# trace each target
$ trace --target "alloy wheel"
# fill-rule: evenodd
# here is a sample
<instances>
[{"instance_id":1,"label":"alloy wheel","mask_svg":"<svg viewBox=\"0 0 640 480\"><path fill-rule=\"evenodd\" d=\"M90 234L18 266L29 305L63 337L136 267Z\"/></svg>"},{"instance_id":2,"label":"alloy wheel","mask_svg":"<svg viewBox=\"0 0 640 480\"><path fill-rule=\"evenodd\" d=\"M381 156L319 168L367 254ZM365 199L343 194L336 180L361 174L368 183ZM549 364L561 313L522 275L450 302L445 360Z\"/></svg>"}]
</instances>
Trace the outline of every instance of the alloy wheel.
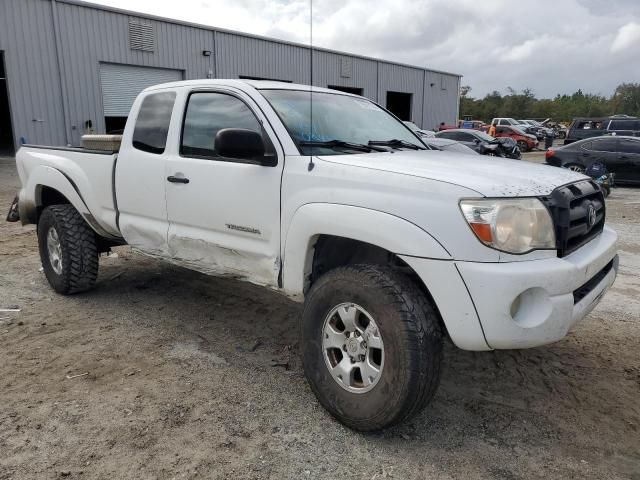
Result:
<instances>
[{"instance_id":1,"label":"alloy wheel","mask_svg":"<svg viewBox=\"0 0 640 480\"><path fill-rule=\"evenodd\" d=\"M353 303L342 303L331 310L324 320L322 347L325 363L334 380L344 389L353 393L364 393L370 391L378 382L381 376L384 365L384 344L378 326L370 314L362 307Z\"/></svg>"}]
</instances>

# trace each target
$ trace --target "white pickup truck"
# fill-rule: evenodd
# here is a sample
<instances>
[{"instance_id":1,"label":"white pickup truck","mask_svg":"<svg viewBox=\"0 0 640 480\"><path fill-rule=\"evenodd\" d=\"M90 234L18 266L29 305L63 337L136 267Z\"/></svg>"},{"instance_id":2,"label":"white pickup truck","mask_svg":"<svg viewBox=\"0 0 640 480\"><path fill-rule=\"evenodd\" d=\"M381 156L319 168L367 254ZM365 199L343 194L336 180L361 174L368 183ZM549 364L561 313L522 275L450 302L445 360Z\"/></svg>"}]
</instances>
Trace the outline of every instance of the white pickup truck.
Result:
<instances>
[{"instance_id":1,"label":"white pickup truck","mask_svg":"<svg viewBox=\"0 0 640 480\"><path fill-rule=\"evenodd\" d=\"M588 178L570 171L525 162L455 154L430 149L398 119L366 98L329 90L285 83L230 80L204 80L164 84L144 90L134 102L118 153L83 149L23 146L16 155L22 187L12 219L36 225L44 272L53 289L62 294L78 293L95 286L99 253L126 243L137 250L208 274L228 276L262 285L305 303L302 321L303 369L321 404L346 425L359 430L376 430L404 420L424 407L435 393L441 372L443 339L446 335L459 348L476 351L533 347L559 340L596 305L614 281L617 272L616 233L605 225L605 202L600 189Z\"/></svg>"}]
</instances>

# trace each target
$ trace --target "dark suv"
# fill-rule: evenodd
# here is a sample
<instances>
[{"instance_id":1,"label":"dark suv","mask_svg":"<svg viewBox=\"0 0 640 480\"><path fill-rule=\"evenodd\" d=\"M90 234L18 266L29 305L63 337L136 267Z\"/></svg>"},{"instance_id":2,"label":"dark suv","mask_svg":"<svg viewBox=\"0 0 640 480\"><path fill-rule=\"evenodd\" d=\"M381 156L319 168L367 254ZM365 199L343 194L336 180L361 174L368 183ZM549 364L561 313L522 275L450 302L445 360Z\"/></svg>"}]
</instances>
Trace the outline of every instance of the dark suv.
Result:
<instances>
[{"instance_id":1,"label":"dark suv","mask_svg":"<svg viewBox=\"0 0 640 480\"><path fill-rule=\"evenodd\" d=\"M609 122L607 126L607 131L616 133L616 135L636 136L640 136L640 119L636 118L612 118Z\"/></svg>"},{"instance_id":2,"label":"dark suv","mask_svg":"<svg viewBox=\"0 0 640 480\"><path fill-rule=\"evenodd\" d=\"M617 115L609 117L575 118L569 128L564 144L566 145L587 138L611 134L633 136L640 136L640 119L623 115Z\"/></svg>"}]
</instances>

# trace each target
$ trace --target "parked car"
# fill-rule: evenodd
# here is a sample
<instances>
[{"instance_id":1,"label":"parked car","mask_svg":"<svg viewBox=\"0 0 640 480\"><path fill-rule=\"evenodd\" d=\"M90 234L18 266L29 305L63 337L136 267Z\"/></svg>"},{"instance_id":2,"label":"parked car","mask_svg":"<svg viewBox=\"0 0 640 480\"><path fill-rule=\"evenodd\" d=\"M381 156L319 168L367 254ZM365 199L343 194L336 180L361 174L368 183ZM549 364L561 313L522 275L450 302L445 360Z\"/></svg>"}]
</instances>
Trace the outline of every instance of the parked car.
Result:
<instances>
[{"instance_id":1,"label":"parked car","mask_svg":"<svg viewBox=\"0 0 640 480\"><path fill-rule=\"evenodd\" d=\"M549 128L553 129L555 133L556 138L564 139L567 137L568 127L564 124L552 121L545 121L544 125Z\"/></svg>"},{"instance_id":2,"label":"parked car","mask_svg":"<svg viewBox=\"0 0 640 480\"><path fill-rule=\"evenodd\" d=\"M604 163L607 171L614 174L616 183L640 184L640 137L622 136L601 136L582 140L563 146L547 150L545 155L547 164L565 168L582 173L592 164L600 162Z\"/></svg>"},{"instance_id":3,"label":"parked car","mask_svg":"<svg viewBox=\"0 0 640 480\"><path fill-rule=\"evenodd\" d=\"M362 431L377 430L405 420L424 408L434 396L441 372L445 337L462 349L475 351L532 347L557 341L595 307L617 275L616 233L605 224L604 198L599 188L582 175L541 165L433 151L395 117L363 97L331 90L279 82L228 80L190 80L145 88L133 103L118 152L22 145L16 157L21 184L17 205L19 221L35 225L44 275L56 293L71 294L91 289L97 282L99 253L126 243L149 255L202 272L247 281L303 302L300 346L305 376L320 403L343 424ZM312 118L308 92L314 91Z\"/></svg>"},{"instance_id":4,"label":"parked car","mask_svg":"<svg viewBox=\"0 0 640 480\"><path fill-rule=\"evenodd\" d=\"M507 158L516 159L522 159L521 152L516 142L514 139L507 137L501 137L499 138L495 138L495 142L498 143L503 154L502 156Z\"/></svg>"},{"instance_id":5,"label":"parked car","mask_svg":"<svg viewBox=\"0 0 640 480\"><path fill-rule=\"evenodd\" d=\"M415 123L408 121L403 121L404 124L409 128L416 134L422 138L432 138L435 136L435 132L428 130L422 129L415 124Z\"/></svg>"},{"instance_id":6,"label":"parked car","mask_svg":"<svg viewBox=\"0 0 640 480\"><path fill-rule=\"evenodd\" d=\"M538 140L540 141L549 136L554 137L556 136L556 132L551 128L545 126L541 123L535 120L518 120L521 124L529 127L525 132L535 135Z\"/></svg>"},{"instance_id":7,"label":"parked car","mask_svg":"<svg viewBox=\"0 0 640 480\"><path fill-rule=\"evenodd\" d=\"M451 129L436 133L436 137L446 139L457 141L483 155L516 158L520 158L520 151L516 144L510 145L491 136L483 132L469 129Z\"/></svg>"},{"instance_id":8,"label":"parked car","mask_svg":"<svg viewBox=\"0 0 640 480\"><path fill-rule=\"evenodd\" d=\"M538 147L539 143L535 135L526 133L518 127L512 126L497 126L495 136L496 138L505 137L511 138L515 140L521 152L527 152Z\"/></svg>"},{"instance_id":9,"label":"parked car","mask_svg":"<svg viewBox=\"0 0 640 480\"><path fill-rule=\"evenodd\" d=\"M583 139L601 136L607 133L606 126L609 120L608 117L582 117L580 118L575 118L569 127L564 143L566 145Z\"/></svg>"},{"instance_id":10,"label":"parked car","mask_svg":"<svg viewBox=\"0 0 640 480\"><path fill-rule=\"evenodd\" d=\"M423 142L430 147L438 150L461 153L463 154L480 155L477 151L459 142L445 138L432 137L430 138L422 138Z\"/></svg>"},{"instance_id":11,"label":"parked car","mask_svg":"<svg viewBox=\"0 0 640 480\"><path fill-rule=\"evenodd\" d=\"M519 121L512 118L504 117L497 118L493 118L490 125L499 126L509 126L518 128L522 130L526 133L533 133L533 130L531 126L527 124L523 124Z\"/></svg>"},{"instance_id":12,"label":"parked car","mask_svg":"<svg viewBox=\"0 0 640 480\"><path fill-rule=\"evenodd\" d=\"M582 139L595 137L603 135L617 135L640 136L640 119L624 115L616 115L609 117L585 118L577 118L573 120L570 126L564 143L565 145Z\"/></svg>"}]
</instances>

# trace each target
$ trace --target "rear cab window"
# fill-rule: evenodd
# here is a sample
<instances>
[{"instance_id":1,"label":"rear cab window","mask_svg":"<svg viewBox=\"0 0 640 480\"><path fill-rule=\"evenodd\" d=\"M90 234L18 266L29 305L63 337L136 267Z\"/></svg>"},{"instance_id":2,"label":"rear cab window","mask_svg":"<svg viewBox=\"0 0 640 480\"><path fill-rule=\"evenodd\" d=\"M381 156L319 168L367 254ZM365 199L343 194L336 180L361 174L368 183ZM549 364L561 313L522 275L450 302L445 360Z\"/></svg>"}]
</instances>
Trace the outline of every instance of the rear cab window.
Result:
<instances>
[{"instance_id":1,"label":"rear cab window","mask_svg":"<svg viewBox=\"0 0 640 480\"><path fill-rule=\"evenodd\" d=\"M147 95L143 100L139 109L135 125L132 141L133 147L139 150L154 154L162 154L165 150L168 132L176 96L176 92L161 92Z\"/></svg>"}]
</instances>

